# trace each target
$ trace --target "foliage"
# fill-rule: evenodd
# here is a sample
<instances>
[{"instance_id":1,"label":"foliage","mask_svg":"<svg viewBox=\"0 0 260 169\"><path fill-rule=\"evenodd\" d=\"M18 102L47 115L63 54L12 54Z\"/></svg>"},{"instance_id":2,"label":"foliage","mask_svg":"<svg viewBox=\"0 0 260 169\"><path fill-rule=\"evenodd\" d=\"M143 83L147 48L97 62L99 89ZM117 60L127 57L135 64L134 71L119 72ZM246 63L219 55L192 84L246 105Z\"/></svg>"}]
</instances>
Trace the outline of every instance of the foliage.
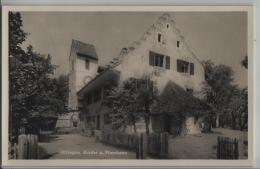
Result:
<instances>
[{"instance_id":1,"label":"foliage","mask_svg":"<svg viewBox=\"0 0 260 169\"><path fill-rule=\"evenodd\" d=\"M248 94L247 89L241 89L243 90L238 90L234 92L234 94L229 102L226 110L230 116L231 124L232 129L237 129L237 125L238 125L240 130L242 130L246 127L247 123L248 122L244 120L247 120L248 108Z\"/></svg>"},{"instance_id":2,"label":"foliage","mask_svg":"<svg viewBox=\"0 0 260 169\"><path fill-rule=\"evenodd\" d=\"M169 81L160 95L159 95L157 104L153 111L154 114L163 114L167 116L165 117L172 117L174 120L175 125L178 132L178 133L175 134L180 134L182 129L183 123L184 123L187 116L192 116L196 118L194 119L198 119L201 115L202 117L202 112L209 109L208 105L200 100L200 99L193 96L193 94L188 92L182 88L182 87L171 81Z\"/></svg>"},{"instance_id":3,"label":"foliage","mask_svg":"<svg viewBox=\"0 0 260 169\"><path fill-rule=\"evenodd\" d=\"M146 126L146 130L149 134L149 127L148 129L150 114L151 104L153 103L155 96L151 85L151 81L147 79L137 79L131 78L123 82L121 86L114 86L106 90L105 97L103 101L103 105L105 105L111 109L110 113L113 127L116 128L125 127L130 124L134 126L134 130L136 131L136 127L135 124L137 120L141 117L145 118Z\"/></svg>"},{"instance_id":4,"label":"foliage","mask_svg":"<svg viewBox=\"0 0 260 169\"><path fill-rule=\"evenodd\" d=\"M133 125L135 130L136 130L135 126L135 122L137 117L137 114L135 102L137 96L135 94L135 84L133 79L128 80L124 82L124 83L121 87L115 86L110 86L105 92L105 97L102 104L110 108L111 112L110 111L110 116L113 128L117 129L121 127L125 128L128 124L132 124Z\"/></svg>"},{"instance_id":5,"label":"foliage","mask_svg":"<svg viewBox=\"0 0 260 169\"><path fill-rule=\"evenodd\" d=\"M237 86L233 84L234 78L234 73L230 67L223 65L215 65L210 61L206 61L202 64L204 64L205 74L205 82L202 91L203 92L205 101L210 105L211 109L211 111L207 114L209 115L205 118L209 128L208 127L207 131L211 131L211 128L214 123L216 117L220 116L225 118L229 112L238 113L240 112L234 112L235 108L234 105L240 104L243 102L245 103L247 100L244 99L243 101L235 98L236 95L237 97L237 92L241 90L237 87Z\"/></svg>"},{"instance_id":6,"label":"foliage","mask_svg":"<svg viewBox=\"0 0 260 169\"><path fill-rule=\"evenodd\" d=\"M25 53L24 52L21 47L20 45L24 42L28 34L22 30L22 21L21 14L18 12L9 12L9 43L9 57L10 55L15 56L20 56Z\"/></svg>"},{"instance_id":7,"label":"foliage","mask_svg":"<svg viewBox=\"0 0 260 169\"><path fill-rule=\"evenodd\" d=\"M144 118L146 127L146 134L148 135L150 131L149 132L149 127L151 112L152 108L155 107L157 101L158 95L158 90L156 87L156 86L153 81L152 81L147 77L142 78L144 79L138 79L137 81L137 85L138 85L136 93L137 93L137 97L136 102L139 108L139 113L141 113L143 118Z\"/></svg>"},{"instance_id":8,"label":"foliage","mask_svg":"<svg viewBox=\"0 0 260 169\"><path fill-rule=\"evenodd\" d=\"M49 55L45 56L33 51L33 47L29 45L26 50L22 50L21 44L26 40L27 34L21 29L22 23L22 19L20 13L16 12L10 12L9 15L9 76L9 90L10 112L10 128L12 133L11 136L17 137L17 133L20 127L26 123L28 123L30 118L52 116L63 111L66 107L67 101L67 94L68 90L67 77L63 76L59 77L58 79L52 78L56 66L51 63L51 56ZM32 128L31 124L26 124Z\"/></svg>"}]
</instances>

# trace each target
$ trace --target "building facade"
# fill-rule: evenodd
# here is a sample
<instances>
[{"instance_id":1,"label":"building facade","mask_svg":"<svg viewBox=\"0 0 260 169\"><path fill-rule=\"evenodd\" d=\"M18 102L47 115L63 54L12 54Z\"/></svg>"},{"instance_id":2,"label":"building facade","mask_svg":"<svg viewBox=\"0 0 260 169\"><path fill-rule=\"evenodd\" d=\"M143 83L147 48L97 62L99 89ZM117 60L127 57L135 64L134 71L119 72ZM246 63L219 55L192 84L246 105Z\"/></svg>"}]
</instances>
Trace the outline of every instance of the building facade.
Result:
<instances>
[{"instance_id":1,"label":"building facade","mask_svg":"<svg viewBox=\"0 0 260 169\"><path fill-rule=\"evenodd\" d=\"M89 51L78 51L74 41L72 44L70 62L71 67L70 74L70 94L69 105L74 108L79 107L81 112L80 120L82 129L90 127L94 128L97 135L103 129L110 128L109 112L102 104L105 89L110 85L114 83L119 84L130 78L138 78L148 77L156 83L159 92L163 92L164 88L169 82L173 82L188 92L192 92L195 97L200 97L200 93L204 79L204 70L202 64L189 47L179 29L176 28L176 24L169 14L165 13L157 19L157 21L136 41L128 47L122 49L118 57L114 58L106 69L102 69L98 64L98 59L94 47L84 46ZM159 127L159 132L165 130L165 124L162 117L151 118L151 131ZM189 132L194 133L199 132L198 126L192 118L188 118L185 124L190 127ZM144 132L144 124L142 120L136 124L139 132ZM171 127L171 122L168 122Z\"/></svg>"}]
</instances>

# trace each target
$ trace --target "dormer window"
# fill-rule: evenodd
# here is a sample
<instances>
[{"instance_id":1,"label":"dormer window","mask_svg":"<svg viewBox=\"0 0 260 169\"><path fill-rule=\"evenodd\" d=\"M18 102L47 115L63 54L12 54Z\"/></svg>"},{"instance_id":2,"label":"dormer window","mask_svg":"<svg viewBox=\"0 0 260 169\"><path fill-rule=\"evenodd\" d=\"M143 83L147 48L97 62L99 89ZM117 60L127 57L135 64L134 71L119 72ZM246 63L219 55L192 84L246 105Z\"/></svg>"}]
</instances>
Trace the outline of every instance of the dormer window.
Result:
<instances>
[{"instance_id":1,"label":"dormer window","mask_svg":"<svg viewBox=\"0 0 260 169\"><path fill-rule=\"evenodd\" d=\"M177 48L181 47L180 46L180 41L177 41Z\"/></svg>"},{"instance_id":2,"label":"dormer window","mask_svg":"<svg viewBox=\"0 0 260 169\"><path fill-rule=\"evenodd\" d=\"M158 33L157 36L158 43L161 43L162 41L162 34L160 33Z\"/></svg>"}]
</instances>

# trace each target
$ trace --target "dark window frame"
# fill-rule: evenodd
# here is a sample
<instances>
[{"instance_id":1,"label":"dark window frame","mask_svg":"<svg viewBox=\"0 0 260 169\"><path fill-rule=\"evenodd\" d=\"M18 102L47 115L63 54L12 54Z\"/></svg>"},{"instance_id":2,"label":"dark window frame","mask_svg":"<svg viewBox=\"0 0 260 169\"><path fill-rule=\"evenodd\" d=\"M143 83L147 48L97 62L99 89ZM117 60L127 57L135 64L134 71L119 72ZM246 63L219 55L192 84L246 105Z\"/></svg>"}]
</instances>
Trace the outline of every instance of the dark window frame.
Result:
<instances>
[{"instance_id":1,"label":"dark window frame","mask_svg":"<svg viewBox=\"0 0 260 169\"><path fill-rule=\"evenodd\" d=\"M177 72L184 73L192 75L196 74L195 73L195 64L191 62L186 61L179 59L177 59Z\"/></svg>"},{"instance_id":2,"label":"dark window frame","mask_svg":"<svg viewBox=\"0 0 260 169\"><path fill-rule=\"evenodd\" d=\"M151 51L149 53L149 65L163 68L168 69L170 69L170 56L165 55L161 54Z\"/></svg>"},{"instance_id":3,"label":"dark window frame","mask_svg":"<svg viewBox=\"0 0 260 169\"><path fill-rule=\"evenodd\" d=\"M189 62L179 59L177 59L177 71L181 73L189 73Z\"/></svg>"}]
</instances>

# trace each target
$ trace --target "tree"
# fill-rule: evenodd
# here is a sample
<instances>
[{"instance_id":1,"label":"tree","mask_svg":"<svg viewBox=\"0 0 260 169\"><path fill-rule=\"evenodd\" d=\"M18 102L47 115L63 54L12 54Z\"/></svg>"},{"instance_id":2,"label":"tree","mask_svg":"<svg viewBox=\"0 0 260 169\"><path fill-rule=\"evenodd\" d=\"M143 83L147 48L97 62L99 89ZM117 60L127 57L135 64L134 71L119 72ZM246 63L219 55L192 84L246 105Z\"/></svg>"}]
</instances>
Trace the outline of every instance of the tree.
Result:
<instances>
[{"instance_id":1,"label":"tree","mask_svg":"<svg viewBox=\"0 0 260 169\"><path fill-rule=\"evenodd\" d=\"M230 115L231 119L231 124L232 129L236 129L237 125L238 125L240 130L242 131L246 126L247 122L248 102L247 90L246 88L244 89L237 89L234 93L229 103L228 104L227 111Z\"/></svg>"},{"instance_id":2,"label":"tree","mask_svg":"<svg viewBox=\"0 0 260 169\"><path fill-rule=\"evenodd\" d=\"M54 114L61 114L67 111L68 109L68 101L69 87L68 82L69 84L69 79L67 75L61 75L57 78L51 79L52 81L53 82L49 84L52 86L52 90L50 92L50 103L51 107L50 110L52 110Z\"/></svg>"},{"instance_id":3,"label":"tree","mask_svg":"<svg viewBox=\"0 0 260 169\"><path fill-rule=\"evenodd\" d=\"M125 128L128 125L132 125L134 126L134 130L136 133L136 127L135 123L138 118L137 108L136 99L137 98L136 91L136 83L135 79L130 79L123 82L122 86L116 86L116 85L108 87L106 91L105 92L105 97L102 104L110 109L110 116L112 123L112 128L117 129L121 127Z\"/></svg>"},{"instance_id":4,"label":"tree","mask_svg":"<svg viewBox=\"0 0 260 169\"><path fill-rule=\"evenodd\" d=\"M146 130L146 134L149 135L149 128L151 113L151 109L155 106L158 95L158 91L153 81L151 81L148 77L144 77L144 78L137 81L137 84L139 81L139 85L137 89L137 104L139 105L140 109L140 113L142 113L142 115L145 121Z\"/></svg>"},{"instance_id":5,"label":"tree","mask_svg":"<svg viewBox=\"0 0 260 169\"><path fill-rule=\"evenodd\" d=\"M34 51L32 46L30 44L25 51L20 45L26 40L28 33L25 33L22 29L22 19L19 12L10 12L9 15L9 82L9 101L10 105L9 132L10 132L9 136L14 137L10 140L17 138L19 128L26 125L29 129L37 129L38 126L33 126L29 119L37 117L41 118L49 114L55 115L57 113L63 110L66 100L67 84L65 78L61 77L56 80L52 78L56 66L51 63L51 55L44 56Z\"/></svg>"},{"instance_id":6,"label":"tree","mask_svg":"<svg viewBox=\"0 0 260 169\"><path fill-rule=\"evenodd\" d=\"M218 118L220 114L224 112L225 106L226 108L234 92L237 88L237 86L233 84L234 76L234 74L231 68L227 66L223 65L214 65L210 60L203 62L204 67L205 71L205 82L202 91L205 100L211 108L211 110L206 118L208 123L208 130L210 133L213 123L215 117L217 117Z\"/></svg>"},{"instance_id":7,"label":"tree","mask_svg":"<svg viewBox=\"0 0 260 169\"><path fill-rule=\"evenodd\" d=\"M209 109L208 105L200 100L200 99L195 97L191 92L188 92L183 88L174 82L170 81L169 81L162 92L159 96L156 105L153 109L153 113L157 114L164 115L168 118L172 118L174 121L175 128L176 130L170 134L174 134L179 135L186 126L184 124L187 116L192 116L196 119L198 119L203 113Z\"/></svg>"},{"instance_id":8,"label":"tree","mask_svg":"<svg viewBox=\"0 0 260 169\"><path fill-rule=\"evenodd\" d=\"M112 124L116 129L121 127L125 127L130 124L134 126L134 130L136 131L136 127L135 124L137 120L142 116L145 121L146 129L146 133L149 134L149 125L150 121L151 109L156 97L157 90L153 84L153 82L147 78L139 79L131 78L123 82L121 86L114 86L107 89L105 93L105 97L103 101L103 105L107 106L110 110L111 120L112 118Z\"/></svg>"},{"instance_id":9,"label":"tree","mask_svg":"<svg viewBox=\"0 0 260 169\"><path fill-rule=\"evenodd\" d=\"M14 131L12 132L17 133L18 128L22 125L24 125L20 122L27 121L30 117L39 115L48 111L50 105L50 101L53 86L52 85L50 75L52 75L53 71L55 67L51 63L51 56L44 57L38 54L34 53L30 45L27 50L23 56L18 58L14 57L10 59L14 61L10 65L9 75L10 81L9 85L10 93L10 100L12 123Z\"/></svg>"},{"instance_id":10,"label":"tree","mask_svg":"<svg viewBox=\"0 0 260 169\"><path fill-rule=\"evenodd\" d=\"M9 56L14 56L21 57L24 53L23 49L21 48L21 44L25 41L28 34L22 30L22 23L21 14L18 12L9 12L9 48Z\"/></svg>"}]
</instances>

